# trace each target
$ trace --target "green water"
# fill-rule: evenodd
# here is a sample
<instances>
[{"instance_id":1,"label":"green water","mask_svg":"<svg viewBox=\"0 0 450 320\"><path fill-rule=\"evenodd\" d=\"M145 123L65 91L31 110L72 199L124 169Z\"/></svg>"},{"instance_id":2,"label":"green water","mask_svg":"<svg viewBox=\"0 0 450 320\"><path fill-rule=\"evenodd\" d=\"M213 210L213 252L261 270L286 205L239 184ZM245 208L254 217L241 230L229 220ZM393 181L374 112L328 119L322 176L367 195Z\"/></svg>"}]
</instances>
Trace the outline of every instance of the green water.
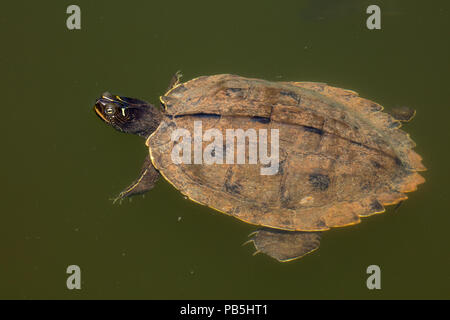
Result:
<instances>
[{"instance_id":1,"label":"green water","mask_svg":"<svg viewBox=\"0 0 450 320\"><path fill-rule=\"evenodd\" d=\"M118 2L106 1L10 2L2 4L0 16L1 52L1 127L3 150L1 159L0 298L141 298L145 299L250 298L258 299L353 298L450 298L449 211L449 57L450 5L448 1L295 1L197 1L142 1ZM253 247L240 247L254 227L184 199L173 187L163 180L144 198L138 197L119 206L109 200L136 177L146 151L141 138L118 133L101 122L91 110L95 100L104 90L156 103L165 90L173 73L181 69L185 80L202 75L229 73L272 80L318 81L353 90L389 108L403 104L417 109L417 117L406 128L417 144L416 151L424 157L426 182L395 212L391 207L383 214L364 219L361 224L325 232L319 251L293 263L281 264L263 255L252 256ZM81 30L69 31L66 27L66 6L75 3L81 7ZM381 6L382 30L366 29L366 8L370 3ZM81 266L82 290L66 289L66 267L73 264ZM381 290L368 290L366 268L373 263L381 267Z\"/></svg>"}]
</instances>

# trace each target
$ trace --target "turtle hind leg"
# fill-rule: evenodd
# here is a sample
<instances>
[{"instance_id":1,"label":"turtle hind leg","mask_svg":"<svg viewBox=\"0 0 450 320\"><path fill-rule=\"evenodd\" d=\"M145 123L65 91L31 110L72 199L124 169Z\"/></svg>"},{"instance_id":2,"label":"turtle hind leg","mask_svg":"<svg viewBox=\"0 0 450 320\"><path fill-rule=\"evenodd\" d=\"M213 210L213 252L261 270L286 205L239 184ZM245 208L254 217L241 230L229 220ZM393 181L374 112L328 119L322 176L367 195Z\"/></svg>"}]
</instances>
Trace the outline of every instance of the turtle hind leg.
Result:
<instances>
[{"instance_id":1,"label":"turtle hind leg","mask_svg":"<svg viewBox=\"0 0 450 320\"><path fill-rule=\"evenodd\" d=\"M144 161L139 177L129 186L122 191L117 197L113 199L113 203L123 200L125 198L130 197L136 195L145 193L151 190L154 186L160 175L158 171L156 170L151 162L149 154Z\"/></svg>"},{"instance_id":2,"label":"turtle hind leg","mask_svg":"<svg viewBox=\"0 0 450 320\"><path fill-rule=\"evenodd\" d=\"M253 237L250 241L254 244L257 253L261 252L281 262L285 262L300 258L305 255L316 250L320 244L321 232L310 232L290 231L268 228L262 228L253 233Z\"/></svg>"}]
</instances>

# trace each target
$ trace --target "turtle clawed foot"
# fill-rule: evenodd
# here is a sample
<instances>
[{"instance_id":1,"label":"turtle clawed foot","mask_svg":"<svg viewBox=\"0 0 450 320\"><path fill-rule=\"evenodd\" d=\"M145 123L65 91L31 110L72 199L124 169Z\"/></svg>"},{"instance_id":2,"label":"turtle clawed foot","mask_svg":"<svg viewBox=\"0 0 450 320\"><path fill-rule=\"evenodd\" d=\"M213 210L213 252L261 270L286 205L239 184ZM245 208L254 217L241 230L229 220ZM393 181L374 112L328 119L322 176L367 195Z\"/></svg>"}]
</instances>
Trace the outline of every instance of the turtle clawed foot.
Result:
<instances>
[{"instance_id":1,"label":"turtle clawed foot","mask_svg":"<svg viewBox=\"0 0 450 320\"><path fill-rule=\"evenodd\" d=\"M291 261L302 257L305 255L314 251L320 246L320 232L311 232L289 231L267 228L262 228L249 235L249 237L253 237L242 245L245 245L252 242L254 245L256 250L253 254L263 253L281 262Z\"/></svg>"},{"instance_id":2,"label":"turtle clawed foot","mask_svg":"<svg viewBox=\"0 0 450 320\"><path fill-rule=\"evenodd\" d=\"M182 70L178 70L175 74L174 76L179 80L180 80L183 75L181 71Z\"/></svg>"},{"instance_id":3,"label":"turtle clawed foot","mask_svg":"<svg viewBox=\"0 0 450 320\"><path fill-rule=\"evenodd\" d=\"M130 197L130 193L126 191L124 191L119 194L119 195L114 198L109 199L112 201L113 201L113 205L117 203L117 201L120 206L124 200L127 199L130 201L128 202L132 202L132 198Z\"/></svg>"},{"instance_id":4,"label":"turtle clawed foot","mask_svg":"<svg viewBox=\"0 0 450 320\"><path fill-rule=\"evenodd\" d=\"M180 70L178 70L173 76L169 84L168 89L169 90L173 88L179 84L180 82L181 77L183 76Z\"/></svg>"},{"instance_id":5,"label":"turtle clawed foot","mask_svg":"<svg viewBox=\"0 0 450 320\"><path fill-rule=\"evenodd\" d=\"M121 192L121 195L120 193L117 197L108 199L111 200L113 203L113 205L117 203L117 201L119 205L121 205L123 200L126 198L124 196Z\"/></svg>"},{"instance_id":6,"label":"turtle clawed foot","mask_svg":"<svg viewBox=\"0 0 450 320\"><path fill-rule=\"evenodd\" d=\"M262 252L260 251L256 248L256 247L254 239L249 239L251 240L248 240L241 245L242 246L244 246L250 243L253 243L255 246L256 251L251 254L254 256ZM249 235L249 237L250 237L258 232L254 232Z\"/></svg>"},{"instance_id":7,"label":"turtle clawed foot","mask_svg":"<svg viewBox=\"0 0 450 320\"><path fill-rule=\"evenodd\" d=\"M120 206L124 200L127 199L128 199L129 202L132 202L133 199L126 193L128 192L121 192L117 197L109 199L113 201L113 205L117 203L117 201Z\"/></svg>"},{"instance_id":8,"label":"turtle clawed foot","mask_svg":"<svg viewBox=\"0 0 450 320\"><path fill-rule=\"evenodd\" d=\"M113 203L113 205L117 203L117 201L120 206L124 200L127 199L128 199L129 202L132 202L133 200L133 199L129 192L123 191L125 192L121 192L118 196L114 198L110 198L109 201L110 199ZM145 194L142 194L142 198L145 198Z\"/></svg>"},{"instance_id":9,"label":"turtle clawed foot","mask_svg":"<svg viewBox=\"0 0 450 320\"><path fill-rule=\"evenodd\" d=\"M131 197L139 195L143 195L147 192L151 190L154 186L159 177L159 174L153 166L150 159L149 155L147 155L144 162L140 175L130 186L126 188L116 197L112 200L114 205L118 200L120 204L127 197L131 203Z\"/></svg>"}]
</instances>

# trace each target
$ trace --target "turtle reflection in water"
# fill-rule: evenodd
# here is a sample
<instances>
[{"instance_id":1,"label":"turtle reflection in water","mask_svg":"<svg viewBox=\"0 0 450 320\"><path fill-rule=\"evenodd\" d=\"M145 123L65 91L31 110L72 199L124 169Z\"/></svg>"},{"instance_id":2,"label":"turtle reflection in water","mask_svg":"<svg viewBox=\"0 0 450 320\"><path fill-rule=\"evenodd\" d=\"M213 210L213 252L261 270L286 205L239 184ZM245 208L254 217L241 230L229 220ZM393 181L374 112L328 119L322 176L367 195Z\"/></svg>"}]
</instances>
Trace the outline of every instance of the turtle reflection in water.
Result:
<instances>
[{"instance_id":1,"label":"turtle reflection in water","mask_svg":"<svg viewBox=\"0 0 450 320\"><path fill-rule=\"evenodd\" d=\"M260 226L251 239L256 249L280 261L289 261L303 256L319 247L321 232L331 228L352 225L360 222L360 218L385 211L384 206L397 204L406 199L406 193L416 190L417 186L426 180L416 172L425 170L419 155L412 150L415 144L404 131L400 130L401 122L410 120L414 114L405 108L391 115L384 112L381 105L360 97L355 92L313 82L273 82L225 74L201 77L182 83L178 72L173 78L167 92L160 98L161 110L144 101L104 93L96 102L94 110L103 121L122 132L137 134L145 139L149 151L139 177L119 195L118 200L151 190L160 174L189 199L235 217L245 222ZM175 164L171 159L172 149L177 142L171 140L171 134L178 128L185 128L193 134L193 121L202 120L203 129L216 128L224 132L228 129L264 129L275 128L279 130L279 171L273 175L260 175L260 164Z\"/></svg>"}]
</instances>

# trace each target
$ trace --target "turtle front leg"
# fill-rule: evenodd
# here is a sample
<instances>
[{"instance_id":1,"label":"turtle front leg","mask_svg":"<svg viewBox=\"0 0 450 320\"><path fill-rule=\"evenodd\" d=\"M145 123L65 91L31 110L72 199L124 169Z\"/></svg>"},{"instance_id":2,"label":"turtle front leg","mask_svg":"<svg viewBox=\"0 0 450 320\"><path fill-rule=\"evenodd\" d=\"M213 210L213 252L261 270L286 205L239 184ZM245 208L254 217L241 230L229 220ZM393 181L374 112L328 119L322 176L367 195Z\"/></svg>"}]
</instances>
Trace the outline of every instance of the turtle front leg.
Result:
<instances>
[{"instance_id":1,"label":"turtle front leg","mask_svg":"<svg viewBox=\"0 0 450 320\"><path fill-rule=\"evenodd\" d=\"M262 228L251 234L253 238L247 242L253 242L256 250L255 254L261 252L281 262L285 262L300 258L305 255L314 251L318 248L320 244L321 232L310 232L290 231L268 228Z\"/></svg>"},{"instance_id":2,"label":"turtle front leg","mask_svg":"<svg viewBox=\"0 0 450 320\"><path fill-rule=\"evenodd\" d=\"M154 186L160 175L158 171L154 167L150 159L149 155L146 157L139 176L131 185L126 188L114 199L113 198L113 203L120 201L127 197L130 197L136 195L145 193L151 190Z\"/></svg>"}]
</instances>

